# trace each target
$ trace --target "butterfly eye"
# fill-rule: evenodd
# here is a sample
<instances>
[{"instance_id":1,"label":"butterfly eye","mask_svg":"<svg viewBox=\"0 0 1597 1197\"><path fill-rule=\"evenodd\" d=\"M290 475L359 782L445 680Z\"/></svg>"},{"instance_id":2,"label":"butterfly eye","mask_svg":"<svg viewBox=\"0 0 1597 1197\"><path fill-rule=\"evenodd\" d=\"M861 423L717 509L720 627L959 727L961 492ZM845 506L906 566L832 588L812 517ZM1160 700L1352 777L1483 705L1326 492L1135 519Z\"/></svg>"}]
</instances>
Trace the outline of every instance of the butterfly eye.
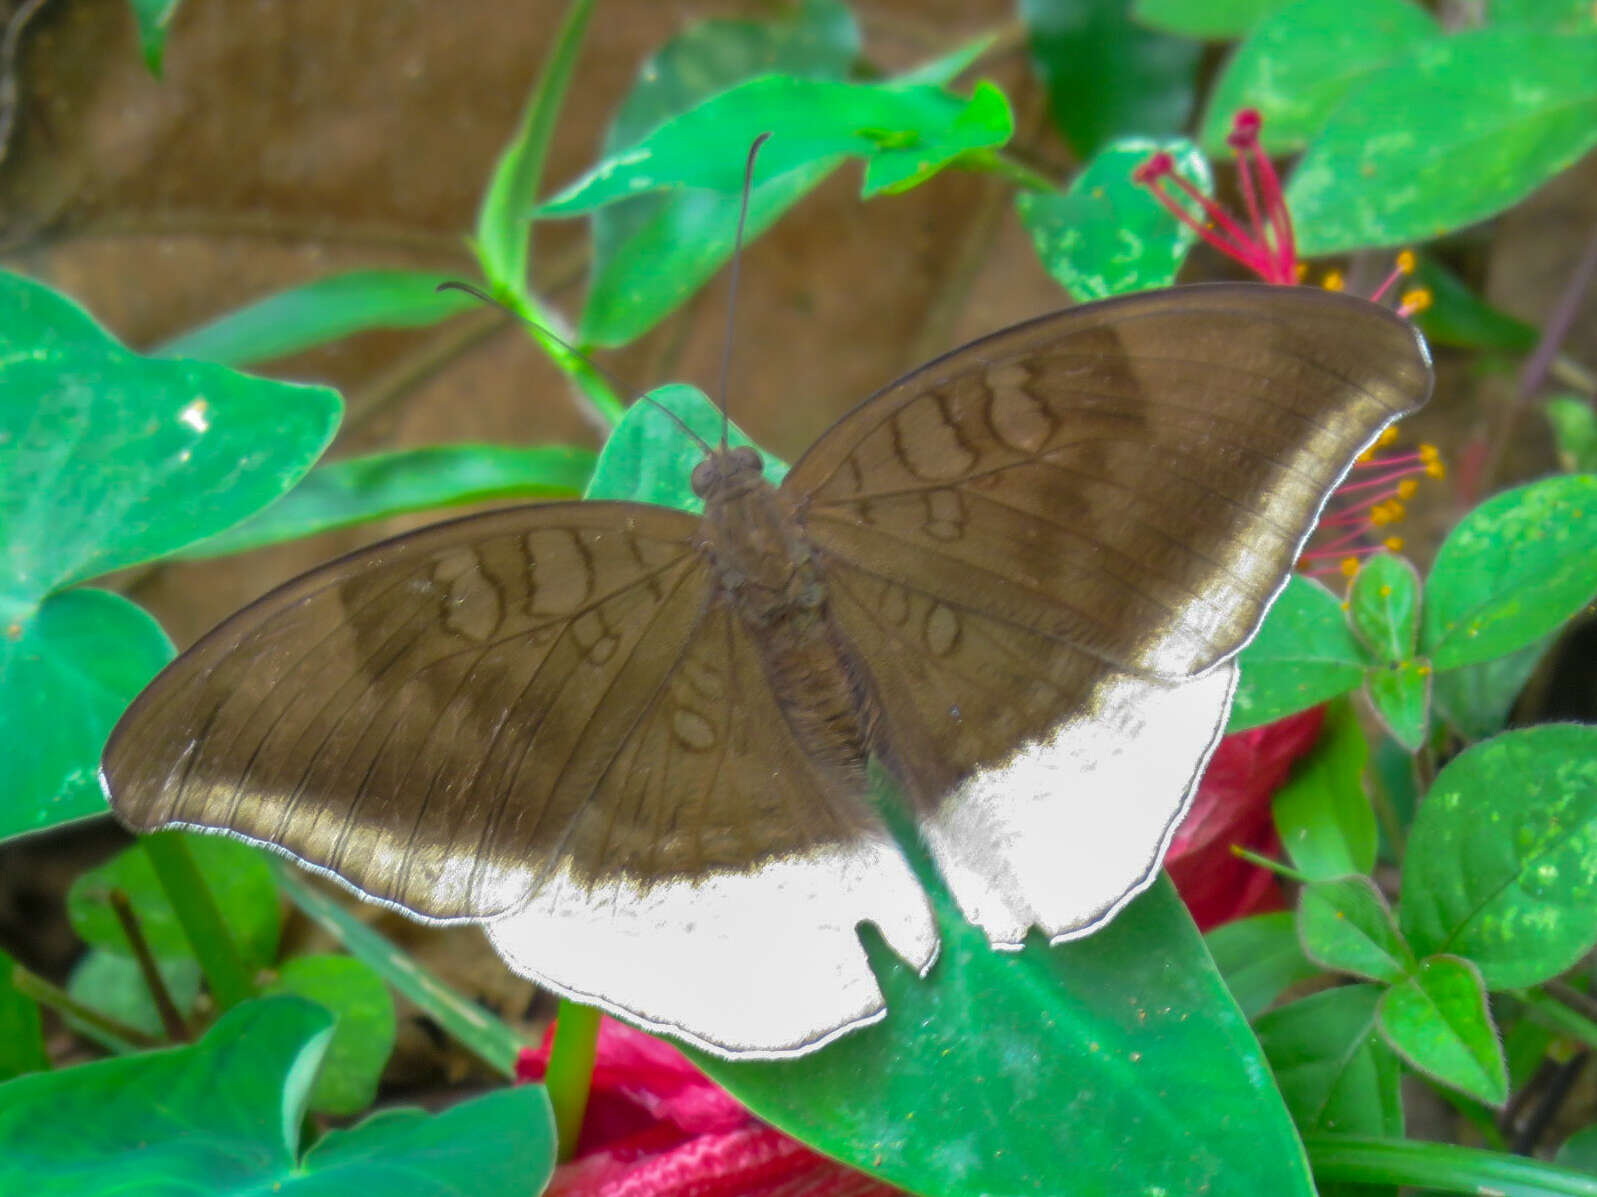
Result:
<instances>
[{"instance_id":1,"label":"butterfly eye","mask_svg":"<svg viewBox=\"0 0 1597 1197\"><path fill-rule=\"evenodd\" d=\"M690 485L694 494L700 498L706 497L712 488L719 474L713 459L708 457L697 463L690 476Z\"/></svg>"},{"instance_id":2,"label":"butterfly eye","mask_svg":"<svg viewBox=\"0 0 1597 1197\"><path fill-rule=\"evenodd\" d=\"M750 446L737 446L731 450L730 455L732 462L741 469L758 470L762 468L763 462L757 450Z\"/></svg>"}]
</instances>

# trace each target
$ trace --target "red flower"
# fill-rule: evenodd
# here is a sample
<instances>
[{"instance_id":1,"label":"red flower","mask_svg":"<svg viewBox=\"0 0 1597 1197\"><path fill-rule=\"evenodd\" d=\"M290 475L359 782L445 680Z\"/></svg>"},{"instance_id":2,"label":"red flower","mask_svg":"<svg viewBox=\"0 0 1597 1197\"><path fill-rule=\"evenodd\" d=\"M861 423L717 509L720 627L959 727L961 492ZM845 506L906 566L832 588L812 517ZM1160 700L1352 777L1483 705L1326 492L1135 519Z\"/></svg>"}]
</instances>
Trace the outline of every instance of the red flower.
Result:
<instances>
[{"instance_id":1,"label":"red flower","mask_svg":"<svg viewBox=\"0 0 1597 1197\"><path fill-rule=\"evenodd\" d=\"M1312 749L1323 723L1323 707L1317 707L1269 724L1223 738L1211 760L1189 812L1177 831L1165 863L1199 928L1205 930L1246 915L1283 908L1284 901L1274 874L1232 854L1234 843L1270 857L1280 850L1270 802L1295 762Z\"/></svg>"},{"instance_id":2,"label":"red flower","mask_svg":"<svg viewBox=\"0 0 1597 1197\"><path fill-rule=\"evenodd\" d=\"M557 1167L548 1197L893 1197L901 1192L815 1152L780 1131L761 1122L666 1043L606 1017L601 1019L590 1098L573 1162ZM547 1066L553 1033L552 1026L537 1049L524 1049L515 1066L519 1082L542 1081Z\"/></svg>"}]
</instances>

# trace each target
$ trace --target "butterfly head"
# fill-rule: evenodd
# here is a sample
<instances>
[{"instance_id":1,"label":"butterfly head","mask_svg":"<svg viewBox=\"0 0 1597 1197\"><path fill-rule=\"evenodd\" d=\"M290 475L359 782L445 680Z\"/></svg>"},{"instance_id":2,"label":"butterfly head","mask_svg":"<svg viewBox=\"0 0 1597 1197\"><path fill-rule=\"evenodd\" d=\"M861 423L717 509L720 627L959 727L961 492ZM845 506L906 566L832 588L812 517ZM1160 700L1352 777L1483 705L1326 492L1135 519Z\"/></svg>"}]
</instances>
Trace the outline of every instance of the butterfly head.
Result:
<instances>
[{"instance_id":1,"label":"butterfly head","mask_svg":"<svg viewBox=\"0 0 1597 1197\"><path fill-rule=\"evenodd\" d=\"M704 501L713 498L730 498L746 490L757 480L763 479L764 464L759 452L750 446L744 445L711 450L692 472L690 483L694 494Z\"/></svg>"}]
</instances>

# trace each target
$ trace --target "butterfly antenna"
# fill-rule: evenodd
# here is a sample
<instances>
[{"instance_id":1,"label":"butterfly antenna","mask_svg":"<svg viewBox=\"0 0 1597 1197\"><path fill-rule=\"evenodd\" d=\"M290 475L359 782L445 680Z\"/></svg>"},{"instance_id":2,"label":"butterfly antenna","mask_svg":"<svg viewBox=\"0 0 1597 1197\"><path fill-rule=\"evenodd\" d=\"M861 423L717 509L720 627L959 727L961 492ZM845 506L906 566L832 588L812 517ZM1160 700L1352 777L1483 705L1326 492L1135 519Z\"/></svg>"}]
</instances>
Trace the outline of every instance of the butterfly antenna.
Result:
<instances>
[{"instance_id":1,"label":"butterfly antenna","mask_svg":"<svg viewBox=\"0 0 1597 1197\"><path fill-rule=\"evenodd\" d=\"M756 156L761 147L772 136L768 131L756 137L750 147L747 158L730 273L727 321L719 389L719 402L722 414L722 424L720 446L723 452L727 449L729 416L728 409L728 383L731 364L741 256Z\"/></svg>"},{"instance_id":2,"label":"butterfly antenna","mask_svg":"<svg viewBox=\"0 0 1597 1197\"><path fill-rule=\"evenodd\" d=\"M573 356L587 365L607 381L617 393L637 396L639 401L649 403L667 416L706 454L712 453L712 446L689 426L674 412L646 393L641 394L616 378L591 358L551 329L530 319L513 307L472 284L451 280L438 285L436 291L457 291L470 295L484 303L499 309L551 339Z\"/></svg>"}]
</instances>

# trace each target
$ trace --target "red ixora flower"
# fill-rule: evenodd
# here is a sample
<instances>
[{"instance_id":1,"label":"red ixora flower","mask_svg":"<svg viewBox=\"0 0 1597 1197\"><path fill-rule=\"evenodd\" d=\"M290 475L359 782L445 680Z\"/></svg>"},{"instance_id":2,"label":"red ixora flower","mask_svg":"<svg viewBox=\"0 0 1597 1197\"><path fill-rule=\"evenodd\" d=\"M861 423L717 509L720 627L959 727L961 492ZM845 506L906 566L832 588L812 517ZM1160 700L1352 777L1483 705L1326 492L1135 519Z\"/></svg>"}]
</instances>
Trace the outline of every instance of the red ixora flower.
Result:
<instances>
[{"instance_id":1,"label":"red ixora flower","mask_svg":"<svg viewBox=\"0 0 1597 1197\"><path fill-rule=\"evenodd\" d=\"M895 1197L902 1192L822 1155L756 1118L666 1043L604 1016L600 1023L590 1097L573 1162L557 1166L547 1197ZM542 1081L547 1068L554 1027L549 1028L539 1048L524 1048L515 1066L518 1082Z\"/></svg>"}]
</instances>

